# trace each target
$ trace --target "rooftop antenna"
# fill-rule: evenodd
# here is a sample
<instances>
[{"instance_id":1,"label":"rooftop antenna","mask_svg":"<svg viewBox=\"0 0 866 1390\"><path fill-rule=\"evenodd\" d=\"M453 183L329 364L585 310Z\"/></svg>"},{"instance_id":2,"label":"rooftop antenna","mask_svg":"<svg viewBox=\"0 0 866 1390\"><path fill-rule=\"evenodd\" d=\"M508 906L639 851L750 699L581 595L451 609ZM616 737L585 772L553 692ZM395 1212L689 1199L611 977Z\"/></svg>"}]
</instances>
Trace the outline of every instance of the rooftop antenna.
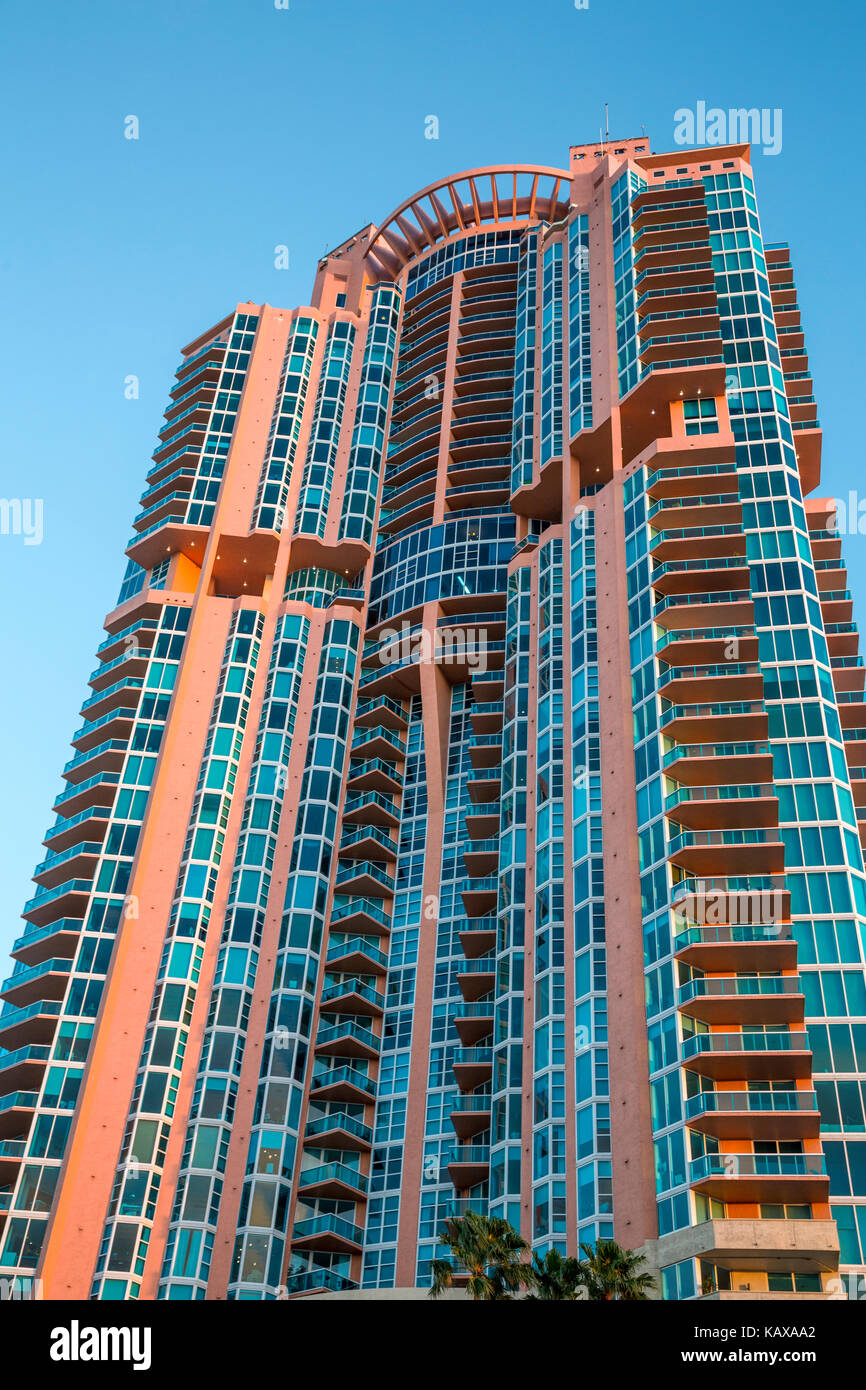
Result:
<instances>
[{"instance_id":1,"label":"rooftop antenna","mask_svg":"<svg viewBox=\"0 0 866 1390\"><path fill-rule=\"evenodd\" d=\"M605 143L608 143L609 139L609 130L608 107L608 103L605 103L604 111L605 113Z\"/></svg>"}]
</instances>

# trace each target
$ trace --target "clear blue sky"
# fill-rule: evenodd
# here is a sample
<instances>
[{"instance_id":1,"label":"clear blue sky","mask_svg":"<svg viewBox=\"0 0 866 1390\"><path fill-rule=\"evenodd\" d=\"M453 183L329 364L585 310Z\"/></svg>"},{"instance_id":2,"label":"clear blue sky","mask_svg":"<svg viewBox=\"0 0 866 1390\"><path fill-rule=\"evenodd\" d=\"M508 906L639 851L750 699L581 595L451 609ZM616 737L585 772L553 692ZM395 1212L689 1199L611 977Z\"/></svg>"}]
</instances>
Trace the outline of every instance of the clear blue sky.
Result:
<instances>
[{"instance_id":1,"label":"clear blue sky","mask_svg":"<svg viewBox=\"0 0 866 1390\"><path fill-rule=\"evenodd\" d=\"M862 478L863 456L851 403L863 397L862 367L864 190L861 176L863 12L853 4L731 0L720 9L686 0L592 0L585 11L569 0L293 0L284 11L268 0L107 0L39 5L30 0L4 0L4 45L2 189L5 195L0 266L6 326L1 342L2 496L44 498L44 540L37 547L0 535L0 580L4 597L0 649L6 676L0 687L0 879L4 886L0 954L15 935L77 717L105 613L114 603L125 562L122 553L181 347L243 299L291 305L307 302L317 256L436 177L476 165L521 160L565 165L568 145L596 139L606 101L614 137L647 132L653 150L672 148L675 110L703 100L710 106L783 109L781 154L754 158L766 238L790 241L825 436L824 494L844 494ZM845 542L861 620L866 619L866 568L861 537ZM290 270L274 269L274 246L290 247ZM124 378L140 377L140 399L124 399ZM141 121L138 142L122 136L129 114ZM439 118L439 140L423 137L428 115Z\"/></svg>"}]
</instances>

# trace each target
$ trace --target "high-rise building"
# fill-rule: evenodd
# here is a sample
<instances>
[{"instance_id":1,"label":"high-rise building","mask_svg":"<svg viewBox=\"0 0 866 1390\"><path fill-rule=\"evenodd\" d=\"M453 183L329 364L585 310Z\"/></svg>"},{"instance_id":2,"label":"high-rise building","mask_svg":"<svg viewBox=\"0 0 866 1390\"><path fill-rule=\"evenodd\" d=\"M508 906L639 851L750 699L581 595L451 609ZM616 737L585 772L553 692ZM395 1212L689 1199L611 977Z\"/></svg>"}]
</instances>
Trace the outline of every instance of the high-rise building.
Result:
<instances>
[{"instance_id":1,"label":"high-rise building","mask_svg":"<svg viewBox=\"0 0 866 1390\"><path fill-rule=\"evenodd\" d=\"M836 1272L866 1270L866 942L864 672L831 502L816 500L821 440L787 246L763 241L747 145L652 154L645 138L572 148L567 168L495 165L432 184L321 260L309 308L242 304L184 350L64 779L0 1014L0 1277L38 1278L47 1298L271 1299L345 1290L425 1289L444 1220L469 1208L507 1218L540 1251L611 1237L646 1254L665 1298L819 1298L844 1289Z\"/></svg>"}]
</instances>

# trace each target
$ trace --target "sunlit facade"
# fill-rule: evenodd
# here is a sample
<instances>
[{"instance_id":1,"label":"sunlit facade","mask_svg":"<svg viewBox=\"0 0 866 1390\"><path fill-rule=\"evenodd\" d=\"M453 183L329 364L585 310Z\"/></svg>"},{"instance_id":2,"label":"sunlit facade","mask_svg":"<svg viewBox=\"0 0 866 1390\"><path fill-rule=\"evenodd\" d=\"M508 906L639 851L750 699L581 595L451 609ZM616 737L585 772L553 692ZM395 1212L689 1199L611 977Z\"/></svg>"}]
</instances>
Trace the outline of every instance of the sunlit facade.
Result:
<instances>
[{"instance_id":1,"label":"sunlit facade","mask_svg":"<svg viewBox=\"0 0 866 1390\"><path fill-rule=\"evenodd\" d=\"M646 1254L662 1297L808 1299L850 1295L866 1265L866 890L859 810L866 807L864 670L831 502L811 499L819 483L821 439L787 246L763 242L747 145L652 155L645 138L572 148L567 168L497 165L434 183L320 261L310 307L243 304L184 349L64 778L0 1013L0 1278L39 1279L44 1298L261 1300L428 1286L443 1220L470 1208L507 1218L539 1252L611 1237Z\"/></svg>"}]
</instances>

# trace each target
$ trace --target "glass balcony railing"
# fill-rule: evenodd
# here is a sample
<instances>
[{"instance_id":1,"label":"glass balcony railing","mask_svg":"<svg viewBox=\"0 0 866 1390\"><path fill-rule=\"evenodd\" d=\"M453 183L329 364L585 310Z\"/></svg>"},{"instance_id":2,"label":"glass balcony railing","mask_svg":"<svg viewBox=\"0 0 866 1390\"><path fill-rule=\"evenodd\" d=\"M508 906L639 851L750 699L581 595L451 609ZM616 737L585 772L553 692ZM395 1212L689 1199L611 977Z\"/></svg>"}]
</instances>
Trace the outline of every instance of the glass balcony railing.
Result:
<instances>
[{"instance_id":1,"label":"glass balcony railing","mask_svg":"<svg viewBox=\"0 0 866 1390\"><path fill-rule=\"evenodd\" d=\"M817 1097L814 1091L801 1090L779 1091L705 1091L689 1098L686 1103L686 1120L693 1120L701 1116L730 1113L765 1113L769 1114L798 1112L807 1113L817 1112Z\"/></svg>"},{"instance_id":2,"label":"glass balcony railing","mask_svg":"<svg viewBox=\"0 0 866 1390\"><path fill-rule=\"evenodd\" d=\"M702 1033L683 1039L682 1053L685 1060L702 1054L725 1053L775 1053L797 1051L809 1051L808 1033L788 1031L775 1033Z\"/></svg>"},{"instance_id":3,"label":"glass balcony railing","mask_svg":"<svg viewBox=\"0 0 866 1390\"><path fill-rule=\"evenodd\" d=\"M304 1170L300 1173L298 1183L299 1191L331 1182L341 1183L352 1189L366 1194L369 1187L369 1179L354 1168L342 1162L336 1161Z\"/></svg>"},{"instance_id":4,"label":"glass balcony railing","mask_svg":"<svg viewBox=\"0 0 866 1390\"><path fill-rule=\"evenodd\" d=\"M690 1182L695 1183L711 1177L725 1177L735 1180L744 1177L819 1177L828 1175L824 1155L820 1153L798 1154L757 1154L753 1153L733 1154L727 1152L706 1155L692 1161L690 1167Z\"/></svg>"},{"instance_id":5,"label":"glass balcony railing","mask_svg":"<svg viewBox=\"0 0 866 1390\"><path fill-rule=\"evenodd\" d=\"M337 1112L309 1120L306 1129L306 1138L325 1138L337 1131L342 1131L367 1144L372 1143L373 1133L372 1128L344 1112Z\"/></svg>"}]
</instances>

